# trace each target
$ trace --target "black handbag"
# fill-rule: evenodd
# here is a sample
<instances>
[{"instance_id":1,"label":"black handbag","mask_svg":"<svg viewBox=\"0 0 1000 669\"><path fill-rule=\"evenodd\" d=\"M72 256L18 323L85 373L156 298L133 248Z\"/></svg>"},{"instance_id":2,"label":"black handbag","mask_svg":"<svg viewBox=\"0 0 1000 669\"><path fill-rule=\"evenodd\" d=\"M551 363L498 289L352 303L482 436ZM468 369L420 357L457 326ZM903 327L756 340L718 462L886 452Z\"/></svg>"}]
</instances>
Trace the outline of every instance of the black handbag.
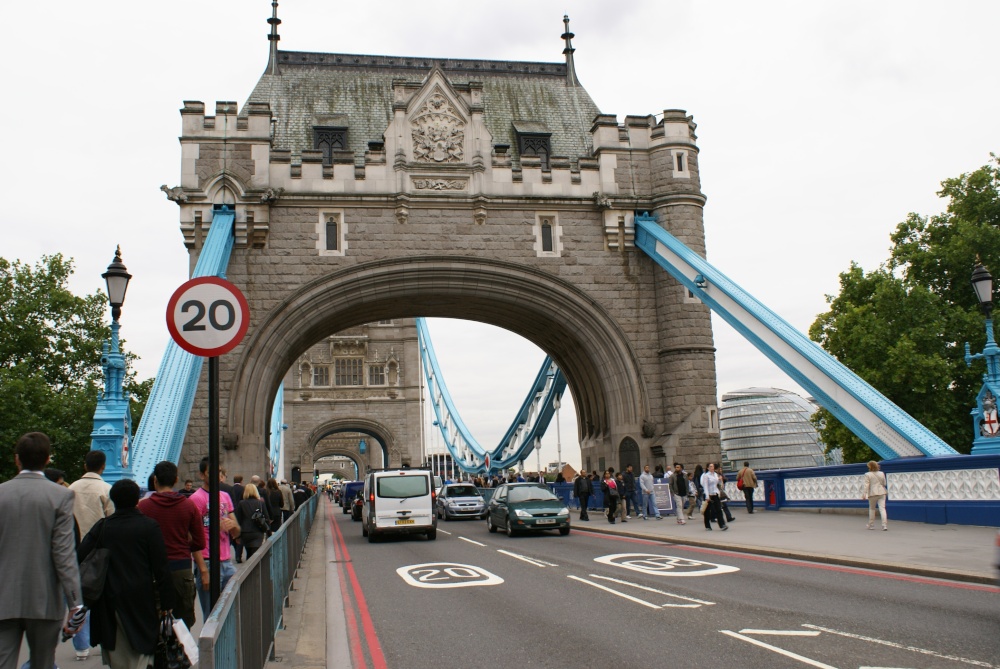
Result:
<instances>
[{"instance_id":1,"label":"black handbag","mask_svg":"<svg viewBox=\"0 0 1000 669\"><path fill-rule=\"evenodd\" d=\"M187 656L183 646L173 630L173 624L174 620L171 614L167 613L161 617L158 639L154 655L153 669L188 669L193 665Z\"/></svg>"},{"instance_id":2,"label":"black handbag","mask_svg":"<svg viewBox=\"0 0 1000 669\"><path fill-rule=\"evenodd\" d=\"M79 570L81 585L81 591L84 602L89 604L97 601L102 597L111 555L110 549L100 547L103 534L105 519L99 520L100 526L95 547L79 565Z\"/></svg>"}]
</instances>

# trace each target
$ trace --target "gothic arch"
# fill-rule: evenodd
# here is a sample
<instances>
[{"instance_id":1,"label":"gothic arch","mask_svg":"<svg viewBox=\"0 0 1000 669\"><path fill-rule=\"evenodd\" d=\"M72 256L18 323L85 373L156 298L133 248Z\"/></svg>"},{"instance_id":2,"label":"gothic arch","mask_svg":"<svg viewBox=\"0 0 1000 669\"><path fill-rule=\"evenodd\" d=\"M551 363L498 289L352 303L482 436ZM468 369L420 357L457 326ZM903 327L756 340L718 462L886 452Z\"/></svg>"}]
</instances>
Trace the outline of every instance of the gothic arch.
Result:
<instances>
[{"instance_id":1,"label":"gothic arch","mask_svg":"<svg viewBox=\"0 0 1000 669\"><path fill-rule=\"evenodd\" d=\"M234 354L239 356L227 389L229 430L247 434L267 432L263 425L283 374L307 348L327 335L364 323L403 317L445 317L478 321L506 329L528 339L552 356L564 373L575 398L581 440L605 440L612 432L634 430L649 412L648 395L638 361L626 334L612 316L581 290L567 281L537 269L495 259L426 256L377 260L339 269L301 287L252 324L252 333Z\"/></svg>"},{"instance_id":2,"label":"gothic arch","mask_svg":"<svg viewBox=\"0 0 1000 669\"><path fill-rule=\"evenodd\" d=\"M333 455L343 455L352 459L359 465L360 471L364 471L367 463L358 463L356 452L340 448L318 449L320 442L325 438L335 434L348 432L365 434L373 438L374 443L369 442L369 448L375 447L376 442L382 451L383 467L389 467L390 453L393 448L395 441L390 430L376 421L366 419L346 418L327 422L316 427L307 438L308 452L312 453L313 461Z\"/></svg>"}]
</instances>

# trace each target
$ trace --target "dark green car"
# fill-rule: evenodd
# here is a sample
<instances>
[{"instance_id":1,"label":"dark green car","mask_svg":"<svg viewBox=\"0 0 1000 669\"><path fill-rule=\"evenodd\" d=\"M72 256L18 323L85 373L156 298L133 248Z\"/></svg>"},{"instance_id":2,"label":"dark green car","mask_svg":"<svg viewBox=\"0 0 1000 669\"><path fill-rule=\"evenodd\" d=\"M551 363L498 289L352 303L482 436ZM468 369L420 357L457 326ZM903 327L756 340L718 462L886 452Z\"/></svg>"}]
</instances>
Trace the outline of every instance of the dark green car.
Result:
<instances>
[{"instance_id":1,"label":"dark green car","mask_svg":"<svg viewBox=\"0 0 1000 669\"><path fill-rule=\"evenodd\" d=\"M569 510L563 501L554 495L548 488L536 483L509 483L498 486L489 503L486 518L488 531L494 532L501 528L510 536L523 532L532 532L558 529L562 536L570 534L570 525Z\"/></svg>"}]
</instances>

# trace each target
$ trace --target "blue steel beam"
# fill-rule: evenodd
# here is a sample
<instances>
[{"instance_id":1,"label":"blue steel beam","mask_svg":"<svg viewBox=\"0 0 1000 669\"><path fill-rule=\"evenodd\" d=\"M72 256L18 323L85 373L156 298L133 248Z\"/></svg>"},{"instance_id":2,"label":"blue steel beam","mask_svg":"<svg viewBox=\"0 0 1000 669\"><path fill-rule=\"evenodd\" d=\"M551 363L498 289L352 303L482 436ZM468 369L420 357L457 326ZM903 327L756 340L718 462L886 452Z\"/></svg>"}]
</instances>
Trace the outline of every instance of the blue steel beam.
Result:
<instances>
[{"instance_id":1,"label":"blue steel beam","mask_svg":"<svg viewBox=\"0 0 1000 669\"><path fill-rule=\"evenodd\" d=\"M143 486L157 463L166 459L178 464L204 358L187 353L171 340L161 361L152 390L133 443L132 473L138 483ZM214 212L210 228L191 278L206 276L224 276L232 251L234 240L234 212L224 208Z\"/></svg>"},{"instance_id":2,"label":"blue steel beam","mask_svg":"<svg viewBox=\"0 0 1000 669\"><path fill-rule=\"evenodd\" d=\"M566 386L564 375L547 356L518 413L498 446L489 452L490 466L486 465L486 451L473 436L462 420L446 387L430 337L425 318L416 318L420 352L436 424L455 463L466 472L487 473L491 470L503 469L524 460L534 446L535 440L544 434L554 413L554 399L561 398Z\"/></svg>"},{"instance_id":3,"label":"blue steel beam","mask_svg":"<svg viewBox=\"0 0 1000 669\"><path fill-rule=\"evenodd\" d=\"M635 245L649 255L652 259L725 320L793 379L816 398L818 402L884 459L906 457L958 455L956 451L811 340L750 295L704 259L658 225L654 217L641 213L635 217Z\"/></svg>"}]
</instances>

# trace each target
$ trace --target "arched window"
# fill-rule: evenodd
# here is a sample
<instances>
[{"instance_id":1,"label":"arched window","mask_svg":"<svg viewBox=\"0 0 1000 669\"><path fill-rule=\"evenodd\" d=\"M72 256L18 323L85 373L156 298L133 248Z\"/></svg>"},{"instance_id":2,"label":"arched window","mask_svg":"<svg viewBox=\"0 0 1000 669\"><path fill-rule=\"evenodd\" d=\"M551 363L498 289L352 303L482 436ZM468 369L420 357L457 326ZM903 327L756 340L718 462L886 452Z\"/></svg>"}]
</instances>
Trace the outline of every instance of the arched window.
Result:
<instances>
[{"instance_id":1,"label":"arched window","mask_svg":"<svg viewBox=\"0 0 1000 669\"><path fill-rule=\"evenodd\" d=\"M634 471L638 471L640 467L640 460L639 447L636 441L630 437L627 437L622 440L619 450L620 466L620 471L625 471L628 465L632 465Z\"/></svg>"}]
</instances>

